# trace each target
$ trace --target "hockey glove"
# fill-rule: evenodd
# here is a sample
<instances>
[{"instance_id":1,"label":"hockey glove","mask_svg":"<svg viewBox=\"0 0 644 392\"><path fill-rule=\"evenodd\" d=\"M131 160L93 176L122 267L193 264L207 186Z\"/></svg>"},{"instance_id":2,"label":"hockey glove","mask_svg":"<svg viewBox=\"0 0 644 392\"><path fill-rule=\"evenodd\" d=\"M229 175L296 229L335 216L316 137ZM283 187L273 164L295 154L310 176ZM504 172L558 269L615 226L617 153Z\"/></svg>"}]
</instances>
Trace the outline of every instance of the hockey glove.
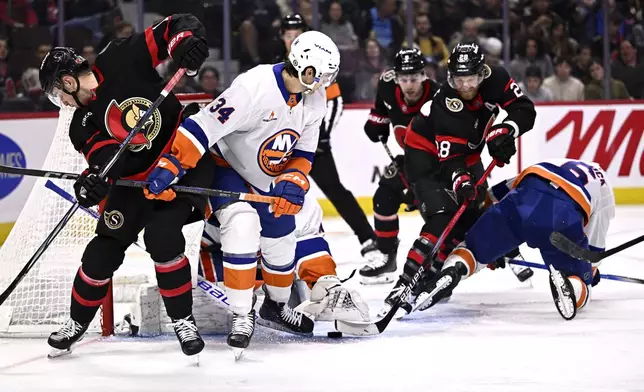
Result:
<instances>
[{"instance_id":1,"label":"hockey glove","mask_svg":"<svg viewBox=\"0 0 644 392\"><path fill-rule=\"evenodd\" d=\"M286 169L275 181L275 186L273 190L273 195L278 198L272 204L272 210L276 219L283 215L295 215L300 211L304 203L304 198L310 187L309 182L305 174L296 169Z\"/></svg>"},{"instance_id":2,"label":"hockey glove","mask_svg":"<svg viewBox=\"0 0 644 392\"><path fill-rule=\"evenodd\" d=\"M206 40L203 38L193 36L191 31L183 31L174 36L170 41L168 45L168 51L174 61L179 67L194 71L198 70L209 56L208 46Z\"/></svg>"},{"instance_id":3,"label":"hockey glove","mask_svg":"<svg viewBox=\"0 0 644 392\"><path fill-rule=\"evenodd\" d=\"M504 164L510 164L510 158L517 152L515 144L515 131L506 124L501 123L492 127L491 128L486 138L486 142L488 147L488 151L491 157Z\"/></svg>"},{"instance_id":4,"label":"hockey glove","mask_svg":"<svg viewBox=\"0 0 644 392\"><path fill-rule=\"evenodd\" d=\"M477 195L477 191L472 177L469 172L463 170L455 172L452 176L452 188L457 197L458 205L462 204L466 200L472 201L476 199Z\"/></svg>"},{"instance_id":5,"label":"hockey glove","mask_svg":"<svg viewBox=\"0 0 644 392\"><path fill-rule=\"evenodd\" d=\"M111 181L107 178L100 179L98 175L100 169L96 166L92 166L81 173L81 174L74 184L74 188L76 199L81 206L87 208L97 205L107 196L111 187Z\"/></svg>"},{"instance_id":6,"label":"hockey glove","mask_svg":"<svg viewBox=\"0 0 644 392\"><path fill-rule=\"evenodd\" d=\"M186 172L181 165L178 159L174 156L170 154L163 154L156 166L149 175L147 179L149 183L148 188L144 190L145 197L149 199L154 199L166 201L172 201L176 196L174 190L168 188L179 181L179 180Z\"/></svg>"},{"instance_id":7,"label":"hockey glove","mask_svg":"<svg viewBox=\"0 0 644 392\"><path fill-rule=\"evenodd\" d=\"M364 127L365 132L368 137L372 142L377 143L381 141L386 143L388 139L390 130L389 127L390 122L389 118L383 117L374 113L370 113L367 122Z\"/></svg>"}]
</instances>

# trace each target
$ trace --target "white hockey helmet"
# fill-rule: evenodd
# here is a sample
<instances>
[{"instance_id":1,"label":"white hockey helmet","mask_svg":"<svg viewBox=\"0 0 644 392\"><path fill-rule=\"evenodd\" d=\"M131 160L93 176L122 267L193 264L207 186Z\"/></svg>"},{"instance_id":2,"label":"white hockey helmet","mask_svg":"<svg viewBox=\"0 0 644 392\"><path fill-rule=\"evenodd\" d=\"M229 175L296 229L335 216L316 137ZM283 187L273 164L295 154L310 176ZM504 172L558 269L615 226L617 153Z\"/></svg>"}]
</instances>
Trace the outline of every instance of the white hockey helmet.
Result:
<instances>
[{"instance_id":1,"label":"white hockey helmet","mask_svg":"<svg viewBox=\"0 0 644 392\"><path fill-rule=\"evenodd\" d=\"M340 54L338 49L334 42L326 35L317 31L308 31L299 35L292 44L288 59L298 73L298 77L301 84L313 91L320 86L327 87L333 83L338 73L340 62ZM303 82L302 77L304 70L311 66L315 71L314 84L307 84Z\"/></svg>"}]
</instances>

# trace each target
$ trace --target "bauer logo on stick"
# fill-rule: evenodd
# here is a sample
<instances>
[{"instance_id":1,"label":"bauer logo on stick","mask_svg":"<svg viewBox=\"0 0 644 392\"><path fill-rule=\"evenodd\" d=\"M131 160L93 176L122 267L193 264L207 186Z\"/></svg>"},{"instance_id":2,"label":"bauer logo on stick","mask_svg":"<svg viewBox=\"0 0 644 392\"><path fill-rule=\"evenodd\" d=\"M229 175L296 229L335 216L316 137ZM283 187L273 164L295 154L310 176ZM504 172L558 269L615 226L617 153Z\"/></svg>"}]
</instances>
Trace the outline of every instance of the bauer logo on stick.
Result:
<instances>
[{"instance_id":1,"label":"bauer logo on stick","mask_svg":"<svg viewBox=\"0 0 644 392\"><path fill-rule=\"evenodd\" d=\"M122 213L116 209L112 211L106 212L104 214L104 219L107 227L112 230L116 230L123 226L124 221L124 217Z\"/></svg>"},{"instance_id":2,"label":"bauer logo on stick","mask_svg":"<svg viewBox=\"0 0 644 392\"><path fill-rule=\"evenodd\" d=\"M105 120L106 128L110 135L119 141L123 141L141 118L152 105L151 101L144 98L134 97L126 100L119 104L114 100L111 101L105 113ZM158 135L161 129L162 121L160 111L157 108L143 126L143 130L135 136L129 146L129 149L134 152L142 151L145 148L150 149L152 146L152 142Z\"/></svg>"},{"instance_id":3,"label":"bauer logo on stick","mask_svg":"<svg viewBox=\"0 0 644 392\"><path fill-rule=\"evenodd\" d=\"M264 141L261 146L258 153L258 164L264 173L271 176L277 176L284 170L293 151L300 137L298 133L291 129L284 129Z\"/></svg>"}]
</instances>

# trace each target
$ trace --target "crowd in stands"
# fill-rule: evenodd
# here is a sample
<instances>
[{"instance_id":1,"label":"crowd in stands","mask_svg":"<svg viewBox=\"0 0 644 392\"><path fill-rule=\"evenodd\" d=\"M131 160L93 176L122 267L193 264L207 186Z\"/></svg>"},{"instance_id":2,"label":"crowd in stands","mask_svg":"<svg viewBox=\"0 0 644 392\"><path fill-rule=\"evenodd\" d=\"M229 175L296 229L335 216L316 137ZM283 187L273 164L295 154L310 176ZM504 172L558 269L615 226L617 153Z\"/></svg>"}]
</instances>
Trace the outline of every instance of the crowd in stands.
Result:
<instances>
[{"instance_id":1,"label":"crowd in stands","mask_svg":"<svg viewBox=\"0 0 644 392\"><path fill-rule=\"evenodd\" d=\"M609 87L611 99L644 99L644 27L641 0L608 0L608 20L604 21L600 0L509 0L510 62L504 63L503 16L503 0L319 0L319 29L331 37L341 50L342 59L339 79L345 102L370 102L375 98L377 81L381 73L389 67L396 51L411 44L419 48L427 60L426 74L440 82L446 80L446 63L450 51L457 42L477 42L485 52L488 64L504 66L534 101L572 101L605 99L604 78L610 72ZM58 0L0 0L0 112L56 110L41 93L38 77L38 67L45 54L63 38L66 46L73 46L91 62L111 39L129 36L136 31L136 3L132 0L63 0L64 10L58 9ZM286 14L299 12L311 27L315 24L312 0L231 0L232 49L231 77L258 64L279 61L284 52L280 34L280 20ZM189 12L197 16L206 27L211 57L195 77L184 79L175 91L187 93L202 92L217 95L225 86L221 83L223 32L223 0L144 0L145 24L149 25L173 13ZM603 68L603 28L607 29L611 72ZM413 42L407 43L407 3L413 6ZM58 33L58 20L61 10L65 16L63 34ZM164 64L160 70L169 77L175 68L172 64Z\"/></svg>"}]
</instances>

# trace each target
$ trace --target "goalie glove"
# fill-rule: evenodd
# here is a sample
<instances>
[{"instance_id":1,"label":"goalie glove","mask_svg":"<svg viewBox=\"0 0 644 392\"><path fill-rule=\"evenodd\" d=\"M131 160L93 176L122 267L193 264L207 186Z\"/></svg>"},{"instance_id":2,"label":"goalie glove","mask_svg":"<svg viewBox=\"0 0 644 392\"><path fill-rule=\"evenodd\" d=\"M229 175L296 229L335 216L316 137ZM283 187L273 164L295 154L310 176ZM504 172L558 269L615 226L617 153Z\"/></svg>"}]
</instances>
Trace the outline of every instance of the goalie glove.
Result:
<instances>
[{"instance_id":1,"label":"goalie glove","mask_svg":"<svg viewBox=\"0 0 644 392\"><path fill-rule=\"evenodd\" d=\"M331 321L338 320L354 322L369 321L369 310L368 306L361 298L360 294L354 290L349 290L343 287L338 277L334 275L327 275L319 278L312 288L310 300L302 302L295 310L305 313L310 315L318 321Z\"/></svg>"}]
</instances>

